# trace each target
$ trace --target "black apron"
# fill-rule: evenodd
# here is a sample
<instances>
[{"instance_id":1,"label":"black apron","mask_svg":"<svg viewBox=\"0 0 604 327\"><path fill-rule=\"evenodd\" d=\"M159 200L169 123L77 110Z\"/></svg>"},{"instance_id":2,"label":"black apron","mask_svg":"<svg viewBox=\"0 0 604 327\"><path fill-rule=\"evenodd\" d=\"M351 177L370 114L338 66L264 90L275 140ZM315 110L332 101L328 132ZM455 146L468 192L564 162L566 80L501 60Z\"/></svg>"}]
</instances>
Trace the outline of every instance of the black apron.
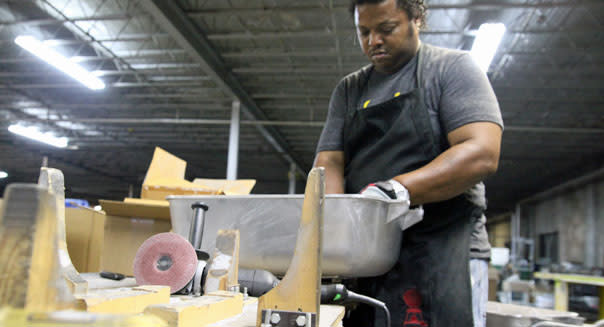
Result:
<instances>
[{"instance_id":1,"label":"black apron","mask_svg":"<svg viewBox=\"0 0 604 327\"><path fill-rule=\"evenodd\" d=\"M404 232L399 259L391 271L382 276L358 279L357 291L385 302L391 313L393 327L473 327L469 262L470 239L472 228L472 219L483 211L461 195L450 200L424 205L424 219ZM403 94L383 103L363 109L357 109L357 96L349 96L348 111L344 127L345 177L347 193L358 193L369 183L391 179L396 176L422 167L438 156L445 147L442 140L437 140L431 126L428 110L425 104L422 74L422 47L417 54L416 88L407 94ZM385 325L385 315L361 304L344 322L344 326L380 327ZM362 93L372 68L363 69L360 77L358 95Z\"/></svg>"}]
</instances>

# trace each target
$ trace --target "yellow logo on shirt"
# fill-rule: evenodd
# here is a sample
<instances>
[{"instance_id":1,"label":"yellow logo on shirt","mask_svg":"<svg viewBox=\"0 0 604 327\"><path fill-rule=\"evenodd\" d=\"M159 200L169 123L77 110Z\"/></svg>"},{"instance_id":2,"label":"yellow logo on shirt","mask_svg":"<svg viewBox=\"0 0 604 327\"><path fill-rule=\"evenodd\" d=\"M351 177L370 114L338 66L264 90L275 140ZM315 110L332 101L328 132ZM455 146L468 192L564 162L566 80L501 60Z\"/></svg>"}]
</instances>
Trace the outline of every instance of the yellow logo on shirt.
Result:
<instances>
[{"instance_id":1,"label":"yellow logo on shirt","mask_svg":"<svg viewBox=\"0 0 604 327\"><path fill-rule=\"evenodd\" d=\"M372 100L371 99L366 101L365 101L362 108L365 109L368 107ZM394 98L398 97L402 94L400 92L396 92L394 95Z\"/></svg>"}]
</instances>

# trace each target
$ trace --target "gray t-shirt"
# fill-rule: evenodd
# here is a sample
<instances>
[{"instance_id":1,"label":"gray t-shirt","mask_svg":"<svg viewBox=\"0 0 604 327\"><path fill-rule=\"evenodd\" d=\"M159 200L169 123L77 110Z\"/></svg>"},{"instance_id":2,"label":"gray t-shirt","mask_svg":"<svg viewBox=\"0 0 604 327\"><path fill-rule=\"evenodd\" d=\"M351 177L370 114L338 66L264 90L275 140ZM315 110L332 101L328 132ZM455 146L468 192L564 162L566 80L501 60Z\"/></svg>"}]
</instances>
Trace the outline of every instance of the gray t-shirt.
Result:
<instances>
[{"instance_id":1,"label":"gray t-shirt","mask_svg":"<svg viewBox=\"0 0 604 327\"><path fill-rule=\"evenodd\" d=\"M468 52L441 48L423 44L422 48L423 66L422 75L425 98L433 130L443 146L448 148L447 134L465 124L482 121L495 123L504 128L497 100L486 74L481 71ZM360 95L358 95L359 71L346 76L333 91L329 106L328 116L317 147L317 151L343 151L343 126L348 109L348 103L356 103L356 109L381 103L389 100L396 96L409 92L416 86L416 71L418 56L416 56L396 73L386 74L372 70L368 80ZM490 250L485 225L486 218L483 216L475 221L471 244L471 258L490 258ZM465 193L471 201L486 208L484 185L481 182ZM349 100L346 96L355 96L358 98Z\"/></svg>"}]
</instances>

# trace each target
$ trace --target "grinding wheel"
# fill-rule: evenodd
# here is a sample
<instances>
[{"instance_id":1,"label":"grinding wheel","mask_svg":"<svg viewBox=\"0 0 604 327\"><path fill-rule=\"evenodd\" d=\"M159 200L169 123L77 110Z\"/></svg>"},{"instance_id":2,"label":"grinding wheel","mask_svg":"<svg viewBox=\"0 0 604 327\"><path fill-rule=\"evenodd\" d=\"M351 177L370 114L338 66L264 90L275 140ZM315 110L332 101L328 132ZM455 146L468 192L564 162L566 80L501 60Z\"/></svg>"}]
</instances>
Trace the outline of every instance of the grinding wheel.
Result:
<instances>
[{"instance_id":1,"label":"grinding wheel","mask_svg":"<svg viewBox=\"0 0 604 327\"><path fill-rule=\"evenodd\" d=\"M192 245L183 237L175 233L161 233L151 237L144 242L138 250L134 259L133 268L135 278L138 285L162 285L169 286L172 293L176 293L188 284L193 278L197 268L198 261L196 252Z\"/></svg>"}]
</instances>

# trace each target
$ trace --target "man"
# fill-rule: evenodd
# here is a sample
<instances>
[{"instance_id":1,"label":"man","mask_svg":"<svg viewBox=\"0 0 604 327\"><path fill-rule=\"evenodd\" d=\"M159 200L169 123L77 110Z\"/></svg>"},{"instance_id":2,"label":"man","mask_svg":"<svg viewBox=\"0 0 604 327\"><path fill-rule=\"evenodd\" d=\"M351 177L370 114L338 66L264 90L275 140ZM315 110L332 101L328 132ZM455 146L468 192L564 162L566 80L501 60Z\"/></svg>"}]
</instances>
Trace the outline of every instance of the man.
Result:
<instances>
[{"instance_id":1,"label":"man","mask_svg":"<svg viewBox=\"0 0 604 327\"><path fill-rule=\"evenodd\" d=\"M359 279L359 291L384 301L392 314L392 326L456 326L484 326L486 298L478 295L486 293L486 261L490 251L484 227L484 211L486 204L482 180L497 170L503 124L495 96L487 78L466 52L438 48L419 42L419 28L424 22L426 9L423 0L353 0L351 6L358 36L363 51L371 61L371 65L349 75L341 81L332 94L327 121L319 142L314 166L326 167L326 193L379 193L410 202L411 206L423 205L423 220L405 231L398 261L389 273L379 277ZM352 312L345 326L383 326L383 316L362 307ZM472 257L486 259L481 261L472 260L475 283L484 282L485 288L476 288L474 319L469 264L471 251Z\"/></svg>"}]
</instances>

